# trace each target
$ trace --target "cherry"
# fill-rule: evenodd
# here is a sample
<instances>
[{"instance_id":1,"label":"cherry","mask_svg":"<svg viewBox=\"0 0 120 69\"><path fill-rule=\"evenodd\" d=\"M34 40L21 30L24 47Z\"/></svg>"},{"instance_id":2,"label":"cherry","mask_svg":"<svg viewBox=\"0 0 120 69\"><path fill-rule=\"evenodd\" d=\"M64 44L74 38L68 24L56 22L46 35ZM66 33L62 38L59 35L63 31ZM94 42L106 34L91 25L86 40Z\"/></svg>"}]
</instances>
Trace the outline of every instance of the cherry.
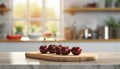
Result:
<instances>
[{"instance_id":1,"label":"cherry","mask_svg":"<svg viewBox=\"0 0 120 69\"><path fill-rule=\"evenodd\" d=\"M63 47L61 47L61 54L64 55L69 55L70 51L69 47L65 46Z\"/></svg>"},{"instance_id":2,"label":"cherry","mask_svg":"<svg viewBox=\"0 0 120 69\"><path fill-rule=\"evenodd\" d=\"M71 51L73 55L77 55L81 54L82 49L79 47L72 47Z\"/></svg>"},{"instance_id":3,"label":"cherry","mask_svg":"<svg viewBox=\"0 0 120 69\"><path fill-rule=\"evenodd\" d=\"M41 45L39 48L39 49L42 54L46 54L48 51L48 47L45 45Z\"/></svg>"},{"instance_id":4,"label":"cherry","mask_svg":"<svg viewBox=\"0 0 120 69\"><path fill-rule=\"evenodd\" d=\"M56 53L58 55L62 54L61 53L61 49L62 45L59 45L55 47Z\"/></svg>"},{"instance_id":5,"label":"cherry","mask_svg":"<svg viewBox=\"0 0 120 69\"><path fill-rule=\"evenodd\" d=\"M50 53L55 53L55 46L57 45L52 45L51 43L48 47L49 54Z\"/></svg>"}]
</instances>

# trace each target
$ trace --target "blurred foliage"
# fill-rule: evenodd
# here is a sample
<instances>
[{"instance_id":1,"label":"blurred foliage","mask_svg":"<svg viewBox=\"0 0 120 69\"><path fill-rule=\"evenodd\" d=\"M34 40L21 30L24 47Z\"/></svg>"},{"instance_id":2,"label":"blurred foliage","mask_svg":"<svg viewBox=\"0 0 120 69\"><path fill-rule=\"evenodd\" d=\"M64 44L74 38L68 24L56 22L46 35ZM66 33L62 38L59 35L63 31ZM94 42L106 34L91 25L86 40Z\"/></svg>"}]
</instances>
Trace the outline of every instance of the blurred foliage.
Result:
<instances>
[{"instance_id":1,"label":"blurred foliage","mask_svg":"<svg viewBox=\"0 0 120 69\"><path fill-rule=\"evenodd\" d=\"M106 24L108 27L117 28L118 28L118 24L116 20L112 17L110 17L107 21L106 19Z\"/></svg>"}]
</instances>

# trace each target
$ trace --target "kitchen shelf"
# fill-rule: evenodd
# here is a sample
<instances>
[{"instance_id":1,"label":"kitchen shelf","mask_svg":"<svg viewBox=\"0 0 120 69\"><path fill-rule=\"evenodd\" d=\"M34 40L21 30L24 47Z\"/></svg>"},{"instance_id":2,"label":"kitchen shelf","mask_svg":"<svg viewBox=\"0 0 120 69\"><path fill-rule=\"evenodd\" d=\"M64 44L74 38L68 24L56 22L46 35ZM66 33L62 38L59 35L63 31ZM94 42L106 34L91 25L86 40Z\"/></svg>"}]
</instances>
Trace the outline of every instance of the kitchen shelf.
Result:
<instances>
[{"instance_id":1,"label":"kitchen shelf","mask_svg":"<svg viewBox=\"0 0 120 69\"><path fill-rule=\"evenodd\" d=\"M0 14L3 15L7 12L11 10L7 8L0 8Z\"/></svg>"},{"instance_id":2,"label":"kitchen shelf","mask_svg":"<svg viewBox=\"0 0 120 69\"><path fill-rule=\"evenodd\" d=\"M71 40L61 39L57 39L56 43L57 42L120 42L120 39L107 39L109 40L101 39L95 39L81 40ZM45 42L42 40L13 40L1 39L0 42ZM46 42L54 42L54 40L46 40Z\"/></svg>"},{"instance_id":3,"label":"kitchen shelf","mask_svg":"<svg viewBox=\"0 0 120 69\"><path fill-rule=\"evenodd\" d=\"M70 9L66 9L63 11L68 12L72 14L74 14L76 12L85 12L83 11L88 12L95 11L100 12L101 11L108 12L112 11L111 12L115 11L116 12L120 12L120 8L68 8Z\"/></svg>"}]
</instances>

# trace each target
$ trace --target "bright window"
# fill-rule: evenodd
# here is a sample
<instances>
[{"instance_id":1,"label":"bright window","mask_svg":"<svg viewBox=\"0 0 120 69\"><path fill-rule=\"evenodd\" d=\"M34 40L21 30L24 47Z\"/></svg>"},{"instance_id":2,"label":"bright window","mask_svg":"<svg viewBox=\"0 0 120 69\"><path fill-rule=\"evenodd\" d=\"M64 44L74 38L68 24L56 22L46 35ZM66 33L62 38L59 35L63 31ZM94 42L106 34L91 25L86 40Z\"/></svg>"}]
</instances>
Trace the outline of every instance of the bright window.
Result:
<instances>
[{"instance_id":1,"label":"bright window","mask_svg":"<svg viewBox=\"0 0 120 69\"><path fill-rule=\"evenodd\" d=\"M61 24L60 24L62 20L61 18L62 18L61 14L62 15L61 9L62 11L61 4L61 0L13 0L13 33L19 33L17 32L22 31L22 34L25 36L31 33L36 33L41 35L41 36L46 32L56 33L58 37L59 35L60 37L61 33L60 30L61 32L60 26L61 28Z\"/></svg>"}]
</instances>

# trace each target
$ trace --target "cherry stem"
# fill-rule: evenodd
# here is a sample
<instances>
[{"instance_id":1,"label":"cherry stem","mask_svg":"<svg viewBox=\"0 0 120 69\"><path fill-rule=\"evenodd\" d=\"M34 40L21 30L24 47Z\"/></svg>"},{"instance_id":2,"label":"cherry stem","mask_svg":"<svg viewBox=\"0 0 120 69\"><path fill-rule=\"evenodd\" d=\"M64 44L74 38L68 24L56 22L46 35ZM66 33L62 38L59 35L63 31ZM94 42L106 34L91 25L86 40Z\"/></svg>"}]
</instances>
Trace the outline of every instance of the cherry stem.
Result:
<instances>
[{"instance_id":1,"label":"cherry stem","mask_svg":"<svg viewBox=\"0 0 120 69\"><path fill-rule=\"evenodd\" d=\"M75 43L75 46L77 46L77 43Z\"/></svg>"},{"instance_id":2,"label":"cherry stem","mask_svg":"<svg viewBox=\"0 0 120 69\"><path fill-rule=\"evenodd\" d=\"M67 46L66 42L65 41L65 46Z\"/></svg>"},{"instance_id":3,"label":"cherry stem","mask_svg":"<svg viewBox=\"0 0 120 69\"><path fill-rule=\"evenodd\" d=\"M56 36L54 39L56 45Z\"/></svg>"},{"instance_id":4,"label":"cherry stem","mask_svg":"<svg viewBox=\"0 0 120 69\"><path fill-rule=\"evenodd\" d=\"M44 36L44 45L46 45L46 38Z\"/></svg>"},{"instance_id":5,"label":"cherry stem","mask_svg":"<svg viewBox=\"0 0 120 69\"><path fill-rule=\"evenodd\" d=\"M56 34L54 34L54 38L55 44L57 40L56 39Z\"/></svg>"}]
</instances>

